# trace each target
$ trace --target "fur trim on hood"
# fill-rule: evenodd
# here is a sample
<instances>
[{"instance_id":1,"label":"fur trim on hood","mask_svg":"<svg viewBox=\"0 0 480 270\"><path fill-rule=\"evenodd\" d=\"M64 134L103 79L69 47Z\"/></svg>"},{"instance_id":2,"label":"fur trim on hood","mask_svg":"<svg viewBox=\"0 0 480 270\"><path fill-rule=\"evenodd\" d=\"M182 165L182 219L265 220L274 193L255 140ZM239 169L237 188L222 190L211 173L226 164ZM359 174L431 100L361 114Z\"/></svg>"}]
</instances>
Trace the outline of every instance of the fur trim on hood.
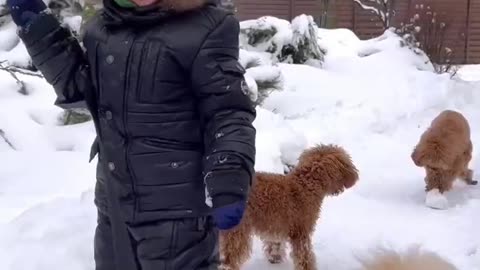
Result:
<instances>
[{"instance_id":1,"label":"fur trim on hood","mask_svg":"<svg viewBox=\"0 0 480 270\"><path fill-rule=\"evenodd\" d=\"M216 5L217 0L160 0L157 4L145 7L127 8L123 8L114 3L114 0L103 0L104 6L103 14L104 16L106 25L113 27L131 26L138 27L160 23L165 20L178 14L194 10L199 9L206 5Z\"/></svg>"},{"instance_id":2,"label":"fur trim on hood","mask_svg":"<svg viewBox=\"0 0 480 270\"><path fill-rule=\"evenodd\" d=\"M183 12L197 9L202 7L209 1L205 0L160 0L159 4L162 9L175 11L176 12Z\"/></svg>"}]
</instances>

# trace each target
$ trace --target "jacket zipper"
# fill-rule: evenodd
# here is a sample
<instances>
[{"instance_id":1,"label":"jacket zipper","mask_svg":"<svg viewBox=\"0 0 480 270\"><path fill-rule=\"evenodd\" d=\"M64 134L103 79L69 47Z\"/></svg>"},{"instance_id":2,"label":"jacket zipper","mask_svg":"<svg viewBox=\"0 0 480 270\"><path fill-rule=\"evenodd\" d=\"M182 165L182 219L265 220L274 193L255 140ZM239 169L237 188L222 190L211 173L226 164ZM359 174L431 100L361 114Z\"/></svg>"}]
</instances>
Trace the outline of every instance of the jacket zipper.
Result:
<instances>
[{"instance_id":1,"label":"jacket zipper","mask_svg":"<svg viewBox=\"0 0 480 270\"><path fill-rule=\"evenodd\" d=\"M129 138L130 134L128 128L127 116L128 112L128 98L130 83L130 72L132 68L130 65L132 52L134 47L135 35L131 35L134 37L128 37L124 42L130 45L128 52L126 63L126 74L124 82L123 105L123 115L122 119L125 132L125 153L124 153L127 170L130 178L134 198L133 221L137 220L136 219L136 215L138 208L137 192L136 190L134 173L131 169L130 158L129 160L130 145Z\"/></svg>"}]
</instances>

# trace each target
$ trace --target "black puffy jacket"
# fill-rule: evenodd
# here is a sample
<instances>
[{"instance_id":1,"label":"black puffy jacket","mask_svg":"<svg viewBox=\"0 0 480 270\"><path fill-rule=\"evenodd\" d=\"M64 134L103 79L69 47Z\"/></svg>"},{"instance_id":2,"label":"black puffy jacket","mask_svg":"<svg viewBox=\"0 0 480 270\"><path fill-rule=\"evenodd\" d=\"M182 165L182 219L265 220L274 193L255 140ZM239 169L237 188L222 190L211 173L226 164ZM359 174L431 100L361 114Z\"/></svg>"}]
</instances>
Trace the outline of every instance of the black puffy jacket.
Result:
<instances>
[{"instance_id":1,"label":"black puffy jacket","mask_svg":"<svg viewBox=\"0 0 480 270\"><path fill-rule=\"evenodd\" d=\"M116 203L127 223L143 222L156 219L168 219L208 215L210 209L205 202L209 194L213 200L213 208L246 198L253 174L255 151L254 107L248 97L243 67L238 63L238 46L239 24L233 15L204 1L165 1L173 5L166 8L129 11L118 7L110 0L104 0L104 11L87 25L84 41L85 53L66 28L61 27L52 15L43 14L20 34L36 66L53 86L58 96L56 103L63 108L85 100L93 116L98 136L92 148L92 157L98 153L99 159L97 172L96 203L100 210L107 213L111 204ZM116 195L108 197L108 191Z\"/></svg>"}]
</instances>

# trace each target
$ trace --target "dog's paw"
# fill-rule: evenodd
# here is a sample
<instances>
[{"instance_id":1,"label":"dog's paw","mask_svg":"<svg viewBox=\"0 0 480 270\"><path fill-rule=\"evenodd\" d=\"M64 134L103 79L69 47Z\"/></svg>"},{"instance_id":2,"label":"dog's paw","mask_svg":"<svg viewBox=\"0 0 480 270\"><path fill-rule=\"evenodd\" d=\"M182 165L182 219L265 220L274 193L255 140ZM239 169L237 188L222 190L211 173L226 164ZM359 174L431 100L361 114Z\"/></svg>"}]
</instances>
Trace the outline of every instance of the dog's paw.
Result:
<instances>
[{"instance_id":1,"label":"dog's paw","mask_svg":"<svg viewBox=\"0 0 480 270\"><path fill-rule=\"evenodd\" d=\"M268 241L263 244L265 244L264 248L264 252L267 259L271 264L278 264L283 263L286 252L284 243L280 242L276 242Z\"/></svg>"},{"instance_id":2,"label":"dog's paw","mask_svg":"<svg viewBox=\"0 0 480 270\"><path fill-rule=\"evenodd\" d=\"M426 196L425 205L433 209L444 210L448 208L448 201L446 197L442 194L440 193L438 189L434 189L428 192L427 192Z\"/></svg>"},{"instance_id":3,"label":"dog's paw","mask_svg":"<svg viewBox=\"0 0 480 270\"><path fill-rule=\"evenodd\" d=\"M283 261L283 257L280 255L270 255L268 258L269 263L274 264L281 264Z\"/></svg>"}]
</instances>

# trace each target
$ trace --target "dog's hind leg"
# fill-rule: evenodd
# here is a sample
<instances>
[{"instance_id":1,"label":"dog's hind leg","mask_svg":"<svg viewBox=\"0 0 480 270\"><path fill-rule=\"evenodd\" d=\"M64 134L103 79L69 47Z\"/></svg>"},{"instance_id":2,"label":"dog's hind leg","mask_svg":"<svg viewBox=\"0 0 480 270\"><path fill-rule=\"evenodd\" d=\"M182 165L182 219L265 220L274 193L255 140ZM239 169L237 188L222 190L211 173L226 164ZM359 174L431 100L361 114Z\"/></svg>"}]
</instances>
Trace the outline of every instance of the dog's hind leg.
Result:
<instances>
[{"instance_id":1,"label":"dog's hind leg","mask_svg":"<svg viewBox=\"0 0 480 270\"><path fill-rule=\"evenodd\" d=\"M227 231L222 231L220 234L220 250L221 264L218 270L240 270L240 268L248 259L250 255L252 246L252 232L249 226L248 227L243 221L239 226L231 230Z\"/></svg>"},{"instance_id":2,"label":"dog's hind leg","mask_svg":"<svg viewBox=\"0 0 480 270\"><path fill-rule=\"evenodd\" d=\"M469 185L477 185L479 181L473 180L473 171L470 169L466 168L462 173L461 178L463 180Z\"/></svg>"},{"instance_id":3,"label":"dog's hind leg","mask_svg":"<svg viewBox=\"0 0 480 270\"><path fill-rule=\"evenodd\" d=\"M295 232L290 235L290 242L292 249L291 255L295 266L295 270L317 270L315 256L313 252L313 247L311 242L310 235L307 231L300 230Z\"/></svg>"},{"instance_id":4,"label":"dog's hind leg","mask_svg":"<svg viewBox=\"0 0 480 270\"><path fill-rule=\"evenodd\" d=\"M271 264L278 264L284 262L284 260L286 256L286 246L284 242L278 241L271 241L265 240L264 239L263 244L264 253L266 257Z\"/></svg>"},{"instance_id":5,"label":"dog's hind leg","mask_svg":"<svg viewBox=\"0 0 480 270\"><path fill-rule=\"evenodd\" d=\"M478 181L473 180L473 171L467 167L472 158L472 154L473 146L471 142L472 141L470 141L467 148L464 152L460 157L460 159L464 167L460 177L463 180L469 185L477 185Z\"/></svg>"}]
</instances>

